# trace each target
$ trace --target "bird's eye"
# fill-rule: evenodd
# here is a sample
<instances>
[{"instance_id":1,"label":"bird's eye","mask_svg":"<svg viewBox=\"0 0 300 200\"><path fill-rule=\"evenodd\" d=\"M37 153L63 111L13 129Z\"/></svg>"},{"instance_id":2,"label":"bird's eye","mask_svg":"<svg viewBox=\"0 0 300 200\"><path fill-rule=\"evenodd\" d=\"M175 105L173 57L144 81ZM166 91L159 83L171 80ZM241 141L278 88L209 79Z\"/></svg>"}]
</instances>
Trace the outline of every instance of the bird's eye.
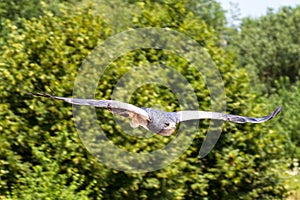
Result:
<instances>
[{"instance_id":1,"label":"bird's eye","mask_svg":"<svg viewBox=\"0 0 300 200\"><path fill-rule=\"evenodd\" d=\"M168 127L170 124L169 123L165 123L165 127Z\"/></svg>"}]
</instances>

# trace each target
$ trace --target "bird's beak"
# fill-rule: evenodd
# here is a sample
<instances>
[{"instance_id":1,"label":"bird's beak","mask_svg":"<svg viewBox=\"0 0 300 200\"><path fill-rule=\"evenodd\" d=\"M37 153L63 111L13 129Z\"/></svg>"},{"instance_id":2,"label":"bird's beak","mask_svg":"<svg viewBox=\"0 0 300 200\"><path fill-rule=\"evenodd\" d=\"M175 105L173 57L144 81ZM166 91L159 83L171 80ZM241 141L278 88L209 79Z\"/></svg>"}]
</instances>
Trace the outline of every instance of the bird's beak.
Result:
<instances>
[{"instance_id":1,"label":"bird's beak","mask_svg":"<svg viewBox=\"0 0 300 200\"><path fill-rule=\"evenodd\" d=\"M175 130L175 128L171 128L169 129L165 129L158 133L159 135L166 136L170 136Z\"/></svg>"},{"instance_id":2,"label":"bird's beak","mask_svg":"<svg viewBox=\"0 0 300 200\"><path fill-rule=\"evenodd\" d=\"M169 123L171 124L167 127L170 129L172 129L176 128L176 123Z\"/></svg>"},{"instance_id":3,"label":"bird's beak","mask_svg":"<svg viewBox=\"0 0 300 200\"><path fill-rule=\"evenodd\" d=\"M163 136L170 136L176 129L176 123L170 123L168 127L166 127L157 134L159 134Z\"/></svg>"}]
</instances>

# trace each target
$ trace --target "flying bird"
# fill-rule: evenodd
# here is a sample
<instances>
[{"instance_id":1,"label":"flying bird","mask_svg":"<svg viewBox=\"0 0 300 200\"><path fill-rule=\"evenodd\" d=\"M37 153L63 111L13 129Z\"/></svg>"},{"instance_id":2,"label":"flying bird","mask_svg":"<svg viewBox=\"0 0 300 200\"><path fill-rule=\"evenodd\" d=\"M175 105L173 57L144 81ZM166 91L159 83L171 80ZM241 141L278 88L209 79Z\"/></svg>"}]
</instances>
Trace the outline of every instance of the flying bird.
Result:
<instances>
[{"instance_id":1,"label":"flying bird","mask_svg":"<svg viewBox=\"0 0 300 200\"><path fill-rule=\"evenodd\" d=\"M140 126L148 130L163 136L170 136L176 129L177 124L184 121L204 119L211 119L222 120L237 123L261 123L269 120L274 117L281 111L282 107L279 107L274 111L268 115L260 118L249 117L229 114L214 112L191 110L187 110L176 112L167 112L160 110L149 108L138 107L131 104L113 100L100 100L90 99L70 98L55 96L45 93L31 93L32 95L55 99L64 101L72 104L99 107L107 109L114 114L116 114L131 119L130 123L131 127L136 128Z\"/></svg>"}]
</instances>

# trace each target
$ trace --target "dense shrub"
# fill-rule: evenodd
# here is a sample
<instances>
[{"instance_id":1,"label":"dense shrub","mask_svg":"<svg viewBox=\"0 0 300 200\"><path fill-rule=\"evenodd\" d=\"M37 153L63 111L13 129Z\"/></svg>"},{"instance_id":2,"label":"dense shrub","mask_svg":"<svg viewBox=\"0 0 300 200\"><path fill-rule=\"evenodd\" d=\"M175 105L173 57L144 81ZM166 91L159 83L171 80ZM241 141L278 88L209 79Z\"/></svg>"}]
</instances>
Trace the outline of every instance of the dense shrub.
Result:
<instances>
[{"instance_id":1,"label":"dense shrub","mask_svg":"<svg viewBox=\"0 0 300 200\"><path fill-rule=\"evenodd\" d=\"M250 71L254 71L254 75L253 79L258 86L260 81L263 85L263 90L269 93L273 92L272 90L275 86L275 82L281 77L289 77L292 84L298 79L300 71L300 64L299 55L300 51L299 47L300 41L297 33L299 32L300 28L299 24L300 20L300 6L294 8L290 7L283 7L277 12L269 10L268 14L257 19L245 18L240 27L241 31L236 40L231 42L236 47L236 51L239 59L239 64L244 67L246 66Z\"/></svg>"},{"instance_id":2,"label":"dense shrub","mask_svg":"<svg viewBox=\"0 0 300 200\"><path fill-rule=\"evenodd\" d=\"M75 78L81 64L89 53L107 38L111 32L111 27L107 26L102 15L94 12L95 8L91 5L78 8L70 8L62 7L58 16L45 8L43 17L22 20L22 28L17 28L9 19L4 23L8 31L1 49L0 68L0 108L1 145L0 150L0 193L5 196L16 198L37 198L102 199L178 199L182 198L233 199L264 199L281 198L284 194L284 189L272 167L278 165L277 158L284 154L284 138L267 124L253 125L239 125L227 123L222 127L223 134L212 152L201 160L197 155L208 126L208 120L201 121L199 127L195 132L196 137L191 146L175 162L164 168L150 173L129 173L111 169L94 159L85 149L79 138L72 119L72 106L62 102L32 97L25 92L40 89L50 92L49 87L59 96L71 96ZM218 36L214 29L191 11L185 9L185 2L164 4L147 2L138 4L142 13L130 13L135 27L168 27L186 34L198 42L208 52L220 71L224 82L228 112L235 114L260 115L265 112L265 106L249 88L249 81L246 71L239 69L234 61L234 54L218 47ZM151 49L142 49L129 52L110 64L96 91L96 98L111 99L112 89L119 78L135 66L159 65L164 64L181 73L191 84L199 101L199 109L210 110L212 103L209 91L205 84L202 74L189 65L187 60L167 52ZM154 136L141 142L136 138L126 137L114 122L111 114L99 111L98 116L102 128L113 142L130 151L142 150L146 152L162 147L175 137L165 138ZM142 106L150 106L159 105L167 110L180 110L179 106L171 91L160 85L146 85L134 93L131 102Z\"/></svg>"}]
</instances>

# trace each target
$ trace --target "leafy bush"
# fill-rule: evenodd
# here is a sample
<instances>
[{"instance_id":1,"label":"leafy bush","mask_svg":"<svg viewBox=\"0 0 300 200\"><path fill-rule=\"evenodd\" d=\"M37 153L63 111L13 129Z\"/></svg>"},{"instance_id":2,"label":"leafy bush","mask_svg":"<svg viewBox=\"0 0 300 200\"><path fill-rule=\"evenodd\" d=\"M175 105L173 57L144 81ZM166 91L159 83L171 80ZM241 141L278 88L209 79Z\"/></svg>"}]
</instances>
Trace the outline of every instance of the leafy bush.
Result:
<instances>
[{"instance_id":1,"label":"leafy bush","mask_svg":"<svg viewBox=\"0 0 300 200\"><path fill-rule=\"evenodd\" d=\"M300 63L299 56L300 50L299 45L300 41L297 33L299 32L300 28L299 24L300 20L300 6L294 8L288 7L282 7L277 13L270 10L268 14L257 19L251 19L247 18L243 20L241 27L241 32L236 39L236 41L232 41L237 51L240 65L248 67L250 71L254 70L255 74L254 80L260 80L265 86L264 90L272 93L272 87L275 87L275 81L282 77L288 76L292 83L296 81L300 74Z\"/></svg>"},{"instance_id":2,"label":"leafy bush","mask_svg":"<svg viewBox=\"0 0 300 200\"><path fill-rule=\"evenodd\" d=\"M43 178L52 174L51 169L44 169L46 162L56 162L59 167L58 173L63 174L61 179L72 183L74 174L79 177L84 176L84 180L80 187L82 189L94 183L99 183L99 175L105 171L99 171L99 167L89 156L86 150L82 147L71 119L72 113L69 106L64 109L58 109L57 104L53 102L44 103L39 99L34 99L25 93L36 90L39 86L43 91L45 86L52 88L60 95L69 88L65 95L69 95L76 72L83 59L102 37L99 32L104 26L103 20L99 17L94 17L91 13L89 7L79 9L73 8L71 14L66 10L62 10L63 16L56 17L49 11L45 12L45 16L39 19L23 20L23 28L18 28L8 20L6 26L10 30L6 38L6 43L1 46L1 91L1 142L1 183L1 193L3 194L14 189L14 193L19 188L16 184L25 184L26 177L34 177L35 168L40 169L40 164L46 172L42 174ZM99 185L93 189L95 197L101 194ZM49 183L57 184L49 179ZM40 190L46 192L42 186ZM31 187L28 192L35 188ZM25 185L20 187L24 189Z\"/></svg>"},{"instance_id":3,"label":"leafy bush","mask_svg":"<svg viewBox=\"0 0 300 200\"><path fill-rule=\"evenodd\" d=\"M77 71L85 58L95 47L109 36L112 28L107 26L102 16L94 12L91 5L78 8L62 7L59 17L48 10L44 10L45 15L38 19L22 20L22 28L18 28L8 20L5 25L9 31L5 37L5 43L1 46L0 71L1 108L0 117L1 140L0 147L0 194L13 198L40 198L119 199L179 199L183 198L232 199L261 199L282 198L285 193L276 173L272 170L274 166L279 164L277 159L284 154L283 138L267 124L255 125L239 125L227 123L223 126L223 134L213 151L203 159L198 159L198 153L209 123L205 120L200 122L199 130L195 131L196 138L191 146L173 163L162 169L147 173L133 173L123 172L108 168L91 157L79 139L72 118L71 105L62 102L35 98L24 93L39 88L48 92L48 86L60 96L70 96ZM135 27L169 27L189 35L204 47L218 67L224 82L229 112L236 114L259 115L265 106L249 88L249 81L246 70L237 69L233 52L226 52L217 46L218 38L216 32L190 10L186 10L184 2L164 4L146 2L138 4L143 12L139 14L131 13ZM96 92L96 98L109 99L117 79L134 66L143 66L147 64L165 64L180 72L191 84L199 101L199 109L210 110L211 102L209 91L203 82L203 74L190 67L187 60L163 51L150 49L141 49L130 52L111 63ZM170 138L152 137L138 143L136 138L126 137L114 122L111 115L100 110L97 117L110 140L129 151L137 152L141 149L146 152L165 146L174 136ZM180 109L175 97L164 86L150 85L136 91L131 102L147 106L160 105L170 110Z\"/></svg>"},{"instance_id":4,"label":"leafy bush","mask_svg":"<svg viewBox=\"0 0 300 200\"><path fill-rule=\"evenodd\" d=\"M283 106L284 109L278 123L273 122L272 124L280 134L286 137L286 147L289 151L288 155L292 158L296 158L300 159L299 154L300 156L300 151L299 147L300 143L299 126L299 113L297 109L298 105L300 92L299 89L300 83L298 82L291 84L289 78L280 78L276 83L276 89L277 87L276 93L272 95L268 99L264 100L271 103L269 107L274 106L274 102Z\"/></svg>"}]
</instances>

